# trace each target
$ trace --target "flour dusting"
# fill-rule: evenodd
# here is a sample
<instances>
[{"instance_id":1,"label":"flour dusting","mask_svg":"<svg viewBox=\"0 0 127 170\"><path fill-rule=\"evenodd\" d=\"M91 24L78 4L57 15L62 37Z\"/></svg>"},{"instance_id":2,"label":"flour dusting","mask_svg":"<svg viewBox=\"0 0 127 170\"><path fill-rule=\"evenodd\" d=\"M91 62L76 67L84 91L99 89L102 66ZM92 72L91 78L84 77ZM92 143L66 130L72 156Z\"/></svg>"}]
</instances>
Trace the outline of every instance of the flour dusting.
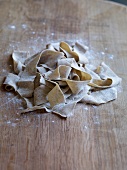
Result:
<instances>
[{"instance_id":1,"label":"flour dusting","mask_svg":"<svg viewBox=\"0 0 127 170\"><path fill-rule=\"evenodd\" d=\"M53 33L52 31L50 35L47 35L47 37L43 37L43 31L41 32L37 32L32 29L28 27L28 25L24 23L20 25L20 28L25 31L26 30L25 34L31 35L29 40L21 40L21 42L17 41L10 41L10 43L8 47L4 53L4 55L8 55L8 54L12 53L13 50L25 51L29 49L30 53L33 54L34 54L41 51L44 45L48 42L55 42L63 40L62 38L57 40L58 41L51 40L55 35L54 31ZM11 98L13 97L12 93L9 92L9 93L6 92L7 97L7 101L13 105L15 105L16 112L14 114L12 118L12 115L8 113L8 109L6 111L6 113L2 114L2 118L0 118L0 126L5 125L14 127L19 126L29 126L34 127L32 126L38 127L39 125L40 120L42 119L43 115L28 115L30 116L25 115L21 118L19 118L17 114L18 110L23 109L23 106L21 106L22 100L22 99L15 98ZM109 59L110 60L114 60L115 58L116 57L112 54L107 53L108 49L106 46L104 51L99 52L95 49L91 47L87 54L86 55L90 61L90 62L94 60L98 63L97 59L102 60L105 58ZM81 39L82 40L75 39L73 40L71 39L67 41L71 44L78 40L79 42L85 44L83 45L88 45L88 41L86 39L85 41ZM99 125L100 123L99 117L95 115L92 119L94 124ZM8 25L8 28L13 31L14 30L16 31L18 26L14 25ZM89 128L90 127L88 122L83 126L85 130L88 130ZM37 120L34 125L31 125L31 121L33 124L33 117L37 119ZM87 106L83 107L84 111L85 112L89 110ZM118 92L120 92L122 91L122 87L120 85ZM10 106L7 104L5 102L5 105L1 106L0 107L4 107L7 105L8 105L7 108ZM4 73L8 72L4 69L2 69L2 72ZM55 123L54 119L53 121L52 119L51 123ZM46 25L45 21L41 24ZM12 68L12 65L10 65L8 66ZM92 106L94 107L95 110L96 108L96 106ZM2 120L5 123L1 123Z\"/></svg>"}]
</instances>

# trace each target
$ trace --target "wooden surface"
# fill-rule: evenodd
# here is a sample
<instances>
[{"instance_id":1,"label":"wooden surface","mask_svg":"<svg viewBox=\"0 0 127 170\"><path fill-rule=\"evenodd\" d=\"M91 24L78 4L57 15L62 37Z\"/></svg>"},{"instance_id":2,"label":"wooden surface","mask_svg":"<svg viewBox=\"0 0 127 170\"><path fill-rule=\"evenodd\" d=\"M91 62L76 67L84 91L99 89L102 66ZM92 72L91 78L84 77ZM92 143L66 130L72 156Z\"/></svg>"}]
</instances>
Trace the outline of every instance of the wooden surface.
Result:
<instances>
[{"instance_id":1,"label":"wooden surface","mask_svg":"<svg viewBox=\"0 0 127 170\"><path fill-rule=\"evenodd\" d=\"M119 5L101 0L52 0L0 0L0 85L8 72L12 72L12 62L10 58L13 49L22 50L29 50L32 54L41 50L47 42L63 40L67 40L74 41L78 40L82 41L89 46L94 55L103 55L102 57L107 64L123 79L122 84L122 90L119 88L118 99L107 104L96 107L79 104L76 108L74 116L67 119L62 119L53 114L42 114L38 111L33 114L17 117L16 113L22 108L22 102L16 93L7 93L1 85L0 97L0 170L86 170L127 170L127 84L126 86L127 78L127 8Z\"/></svg>"}]
</instances>

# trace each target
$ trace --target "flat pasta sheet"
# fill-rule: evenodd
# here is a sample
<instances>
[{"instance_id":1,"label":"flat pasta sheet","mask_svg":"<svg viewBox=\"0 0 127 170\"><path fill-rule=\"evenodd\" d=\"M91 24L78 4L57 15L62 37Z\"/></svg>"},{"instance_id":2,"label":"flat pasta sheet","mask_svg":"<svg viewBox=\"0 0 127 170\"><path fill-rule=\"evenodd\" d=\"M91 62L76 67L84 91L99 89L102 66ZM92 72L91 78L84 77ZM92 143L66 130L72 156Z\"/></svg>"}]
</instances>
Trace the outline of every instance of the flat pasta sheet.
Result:
<instances>
[{"instance_id":1,"label":"flat pasta sheet","mask_svg":"<svg viewBox=\"0 0 127 170\"><path fill-rule=\"evenodd\" d=\"M121 80L103 61L96 69L89 69L94 67L89 64L89 61L86 56L86 52L88 51L88 47L76 42L74 46L71 46L65 42L56 43L48 44L44 50L32 56L30 56L28 52L22 52L14 51L12 55L13 62L14 66L14 70L15 74L9 73L4 82L5 89L9 91L14 90L23 98L26 103L27 108L21 111L20 113L24 113L37 110L45 109L46 112L51 112L59 115L65 118L71 116L76 105L76 103L80 102L97 105L109 102L117 98L117 85L120 84Z\"/></svg>"}]
</instances>

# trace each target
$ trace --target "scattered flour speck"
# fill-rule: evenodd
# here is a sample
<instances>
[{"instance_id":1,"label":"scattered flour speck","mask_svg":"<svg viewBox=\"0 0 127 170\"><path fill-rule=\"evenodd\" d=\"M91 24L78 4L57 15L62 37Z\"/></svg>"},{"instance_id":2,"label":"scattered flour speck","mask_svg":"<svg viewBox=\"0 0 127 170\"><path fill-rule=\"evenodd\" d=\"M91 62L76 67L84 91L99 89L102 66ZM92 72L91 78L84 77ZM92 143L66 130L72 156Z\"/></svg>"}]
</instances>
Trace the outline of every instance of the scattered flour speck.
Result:
<instances>
[{"instance_id":1,"label":"scattered flour speck","mask_svg":"<svg viewBox=\"0 0 127 170\"><path fill-rule=\"evenodd\" d=\"M8 72L4 69L2 69L2 72L4 73Z\"/></svg>"},{"instance_id":2,"label":"scattered flour speck","mask_svg":"<svg viewBox=\"0 0 127 170\"><path fill-rule=\"evenodd\" d=\"M96 109L97 107L98 106L92 105L92 107Z\"/></svg>"},{"instance_id":3,"label":"scattered flour speck","mask_svg":"<svg viewBox=\"0 0 127 170\"><path fill-rule=\"evenodd\" d=\"M20 110L24 109L24 107L20 106L22 107L17 108Z\"/></svg>"},{"instance_id":4,"label":"scattered flour speck","mask_svg":"<svg viewBox=\"0 0 127 170\"><path fill-rule=\"evenodd\" d=\"M52 36L54 36L54 33L51 33Z\"/></svg>"},{"instance_id":5,"label":"scattered flour speck","mask_svg":"<svg viewBox=\"0 0 127 170\"><path fill-rule=\"evenodd\" d=\"M8 122L7 120L7 124L10 124L11 123L10 119Z\"/></svg>"},{"instance_id":6,"label":"scattered flour speck","mask_svg":"<svg viewBox=\"0 0 127 170\"><path fill-rule=\"evenodd\" d=\"M10 25L7 27L13 30L17 29L16 28L16 26L14 25Z\"/></svg>"},{"instance_id":7,"label":"scattered flour speck","mask_svg":"<svg viewBox=\"0 0 127 170\"><path fill-rule=\"evenodd\" d=\"M85 124L84 129L88 129L88 128Z\"/></svg>"},{"instance_id":8,"label":"scattered flour speck","mask_svg":"<svg viewBox=\"0 0 127 170\"><path fill-rule=\"evenodd\" d=\"M94 124L100 124L99 118L96 114L94 117L93 115L93 120Z\"/></svg>"},{"instance_id":9,"label":"scattered flour speck","mask_svg":"<svg viewBox=\"0 0 127 170\"><path fill-rule=\"evenodd\" d=\"M17 124L18 123L11 123L11 126L15 127Z\"/></svg>"},{"instance_id":10,"label":"scattered flour speck","mask_svg":"<svg viewBox=\"0 0 127 170\"><path fill-rule=\"evenodd\" d=\"M100 53L103 55L105 55L105 53L103 52Z\"/></svg>"},{"instance_id":11,"label":"scattered flour speck","mask_svg":"<svg viewBox=\"0 0 127 170\"><path fill-rule=\"evenodd\" d=\"M25 29L27 28L27 25L26 24L22 24L22 28Z\"/></svg>"},{"instance_id":12,"label":"scattered flour speck","mask_svg":"<svg viewBox=\"0 0 127 170\"><path fill-rule=\"evenodd\" d=\"M110 54L107 55L109 59L113 60L114 59L114 55Z\"/></svg>"},{"instance_id":13,"label":"scattered flour speck","mask_svg":"<svg viewBox=\"0 0 127 170\"><path fill-rule=\"evenodd\" d=\"M87 110L88 110L88 107L85 107L82 109Z\"/></svg>"}]
</instances>

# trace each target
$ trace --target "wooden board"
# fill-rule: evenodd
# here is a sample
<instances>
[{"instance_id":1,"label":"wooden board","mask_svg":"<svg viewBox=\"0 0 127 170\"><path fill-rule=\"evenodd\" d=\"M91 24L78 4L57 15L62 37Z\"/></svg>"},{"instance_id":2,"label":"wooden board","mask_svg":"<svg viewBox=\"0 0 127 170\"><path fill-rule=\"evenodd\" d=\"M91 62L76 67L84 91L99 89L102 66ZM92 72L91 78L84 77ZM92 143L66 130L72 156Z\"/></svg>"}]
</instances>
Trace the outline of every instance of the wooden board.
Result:
<instances>
[{"instance_id":1,"label":"wooden board","mask_svg":"<svg viewBox=\"0 0 127 170\"><path fill-rule=\"evenodd\" d=\"M0 56L0 85L1 83L0 100L0 170L87 170L127 170L127 84L126 86L127 78L127 7L119 5L101 0L56 0L52 1L48 0L4 0L0 0ZM42 114L36 111L34 115L28 115L17 118L16 114L22 107L22 103L19 97L14 93L7 93L4 89L2 85L3 80L7 73L12 71L12 63L10 55L14 49L21 50L29 50L32 54L41 50L47 42L55 41L66 40L74 41L78 40L82 41L93 50L93 55L102 55L103 60L123 79L122 84L122 92L118 92L118 99L107 104L96 107L79 104L76 108L74 116L67 119L62 119L52 114Z\"/></svg>"}]
</instances>

